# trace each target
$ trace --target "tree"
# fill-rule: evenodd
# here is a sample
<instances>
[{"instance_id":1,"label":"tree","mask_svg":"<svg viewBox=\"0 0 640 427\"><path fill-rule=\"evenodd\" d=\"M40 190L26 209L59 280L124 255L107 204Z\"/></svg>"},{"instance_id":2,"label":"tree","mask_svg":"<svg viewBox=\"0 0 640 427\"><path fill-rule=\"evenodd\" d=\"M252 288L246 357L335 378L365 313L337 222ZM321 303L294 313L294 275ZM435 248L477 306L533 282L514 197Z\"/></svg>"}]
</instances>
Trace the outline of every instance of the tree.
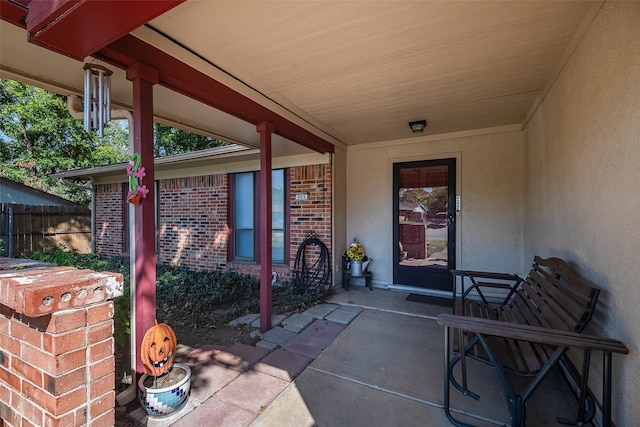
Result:
<instances>
[{"instance_id":1,"label":"tree","mask_svg":"<svg viewBox=\"0 0 640 427\"><path fill-rule=\"evenodd\" d=\"M154 156L158 157L206 149L228 144L221 140L208 137L167 126L160 123L154 123Z\"/></svg>"},{"instance_id":2,"label":"tree","mask_svg":"<svg viewBox=\"0 0 640 427\"><path fill-rule=\"evenodd\" d=\"M448 200L448 187L444 186L445 187L434 187L431 192L431 197L429 200L429 211L428 213L429 217L435 217L438 213L447 212Z\"/></svg>"},{"instance_id":3,"label":"tree","mask_svg":"<svg viewBox=\"0 0 640 427\"><path fill-rule=\"evenodd\" d=\"M92 132L84 132L82 121L72 118L68 111L66 97L14 81L0 78L0 176L68 199L87 206L91 201L91 186L89 182L72 182L51 178L51 174L63 171L126 162L128 158L128 126L126 122L110 121L105 128L104 136L99 138ZM154 123L154 156L164 156L211 148L227 144L223 141L173 128L159 123Z\"/></svg>"},{"instance_id":4,"label":"tree","mask_svg":"<svg viewBox=\"0 0 640 427\"><path fill-rule=\"evenodd\" d=\"M49 177L53 173L74 169L125 161L127 156L126 146L127 142L126 133L122 133L122 126L116 122L110 123L105 130L105 136L101 138L84 131L82 122L71 117L68 111L66 97L14 81L0 78L0 176L46 191L85 205L90 201L90 188L87 182L79 184L68 183Z\"/></svg>"},{"instance_id":5,"label":"tree","mask_svg":"<svg viewBox=\"0 0 640 427\"><path fill-rule=\"evenodd\" d=\"M400 200L406 203L409 203L415 205L415 207L421 206L426 208L429 199L431 195L427 188L400 188Z\"/></svg>"}]
</instances>

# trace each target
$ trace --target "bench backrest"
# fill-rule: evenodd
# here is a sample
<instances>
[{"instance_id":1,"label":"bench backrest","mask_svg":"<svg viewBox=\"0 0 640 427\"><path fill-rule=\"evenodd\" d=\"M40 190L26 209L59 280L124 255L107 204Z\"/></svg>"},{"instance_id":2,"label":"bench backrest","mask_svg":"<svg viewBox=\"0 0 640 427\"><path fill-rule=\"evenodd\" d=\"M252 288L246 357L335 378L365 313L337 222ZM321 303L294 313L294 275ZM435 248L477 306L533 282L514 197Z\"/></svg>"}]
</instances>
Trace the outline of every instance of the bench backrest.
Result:
<instances>
[{"instance_id":1,"label":"bench backrest","mask_svg":"<svg viewBox=\"0 0 640 427\"><path fill-rule=\"evenodd\" d=\"M589 285L579 278L564 260L557 258L550 258L546 259L536 256L530 272L518 291L507 304L512 312L516 311L530 318L520 319L520 323L524 323L543 326L551 328L582 332L593 315L599 294L599 290Z\"/></svg>"}]
</instances>

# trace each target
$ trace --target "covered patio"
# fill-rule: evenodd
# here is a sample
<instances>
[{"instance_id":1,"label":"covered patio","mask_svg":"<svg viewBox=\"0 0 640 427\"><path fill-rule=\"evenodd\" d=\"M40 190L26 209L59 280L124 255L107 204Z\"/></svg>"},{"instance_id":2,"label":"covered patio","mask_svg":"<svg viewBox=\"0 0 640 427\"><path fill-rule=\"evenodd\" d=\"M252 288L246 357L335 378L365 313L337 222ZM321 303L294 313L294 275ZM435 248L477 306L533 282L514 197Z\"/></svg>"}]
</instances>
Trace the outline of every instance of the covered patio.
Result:
<instances>
[{"instance_id":1,"label":"covered patio","mask_svg":"<svg viewBox=\"0 0 640 427\"><path fill-rule=\"evenodd\" d=\"M242 426L363 426L396 425L411 427L450 425L443 409L443 328L435 322L439 313L452 313L450 308L407 300L408 292L376 289L372 292L363 287L353 287L349 290L340 290L325 304L313 307L278 325L288 331L294 331L300 317L311 319L307 327L292 336L275 338L282 347L270 353L262 347L205 345L196 350L183 348L180 360L190 365L194 376L192 395L188 406L180 412L165 419L149 419L141 407L127 414L132 424L154 427L185 427L199 425ZM482 396L478 401L458 393L452 393L452 409L457 419L478 427L508 426L511 422L504 391L495 372L490 366L475 362L470 368L470 387ZM544 381L528 405L528 426L557 425L557 417L576 417L577 402L558 371ZM523 388L526 382L521 380L515 384Z\"/></svg>"},{"instance_id":2,"label":"covered patio","mask_svg":"<svg viewBox=\"0 0 640 427\"><path fill-rule=\"evenodd\" d=\"M616 337L627 344L631 354L614 361L613 418L617 425L632 425L640 416L635 400L640 364L638 353L640 289L637 285L640 198L634 196L640 184L640 144L640 3L633 1L509 2L203 2L193 0L130 2L1 0L0 75L70 96L82 94L82 62L99 63L111 68L113 107L133 112L134 147L147 167L148 179L153 181L152 124L155 120L259 150L263 206L271 206L269 178L273 160L293 165L300 156L323 153L332 167L331 240L334 283L341 284L341 250L356 236L372 259L373 287L414 292L415 288L396 279L398 240L394 234L394 165L445 159L455 164L455 203L449 203L453 268L525 273L534 255L564 257L580 275L602 290L598 309L587 333ZM155 235L152 202L135 207L136 327L143 332L155 318ZM260 276L264 285L261 330L270 330L271 228L270 210L265 209L260 234ZM592 390L599 397L599 363L593 361ZM426 120L425 131L413 134L408 122Z\"/></svg>"}]
</instances>

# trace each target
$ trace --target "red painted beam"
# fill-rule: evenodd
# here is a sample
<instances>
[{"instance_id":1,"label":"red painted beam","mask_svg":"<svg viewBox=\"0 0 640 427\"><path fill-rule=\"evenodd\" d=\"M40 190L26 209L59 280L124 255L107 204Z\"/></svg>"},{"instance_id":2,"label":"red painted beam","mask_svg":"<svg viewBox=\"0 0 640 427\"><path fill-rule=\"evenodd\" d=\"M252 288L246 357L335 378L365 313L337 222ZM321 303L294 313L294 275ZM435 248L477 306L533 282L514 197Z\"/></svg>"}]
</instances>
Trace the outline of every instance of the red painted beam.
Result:
<instances>
[{"instance_id":1,"label":"red painted beam","mask_svg":"<svg viewBox=\"0 0 640 427\"><path fill-rule=\"evenodd\" d=\"M52 24L57 18L62 16L72 8L80 4L80 0L60 0L56 1L36 1L29 5L27 29L29 33L33 34L41 30L46 26Z\"/></svg>"},{"instance_id":2,"label":"red painted beam","mask_svg":"<svg viewBox=\"0 0 640 427\"><path fill-rule=\"evenodd\" d=\"M26 28L26 19L28 7L30 0L0 0L0 19L6 21L23 28Z\"/></svg>"},{"instance_id":3,"label":"red painted beam","mask_svg":"<svg viewBox=\"0 0 640 427\"><path fill-rule=\"evenodd\" d=\"M186 0L140 0L118 1L90 0L59 0L55 1L34 1L29 4L27 16L27 28L29 35L29 41L49 49L79 60L91 55L98 50L181 3Z\"/></svg>"},{"instance_id":4,"label":"red painted beam","mask_svg":"<svg viewBox=\"0 0 640 427\"><path fill-rule=\"evenodd\" d=\"M265 122L273 123L277 134L320 153L334 153L333 144L284 118L276 113L188 65L162 51L131 35L126 35L93 55L98 58L121 68L126 68L133 63L140 62L159 70L159 84L172 90L246 121L255 125Z\"/></svg>"},{"instance_id":5,"label":"red painted beam","mask_svg":"<svg viewBox=\"0 0 640 427\"><path fill-rule=\"evenodd\" d=\"M260 210L260 234L259 239L260 261L260 332L265 333L271 329L272 299L272 278L271 274L272 270L272 160L271 137L275 130L274 124L268 122L264 122L257 125L257 130L260 134L260 198L259 202Z\"/></svg>"},{"instance_id":6,"label":"red painted beam","mask_svg":"<svg viewBox=\"0 0 640 427\"><path fill-rule=\"evenodd\" d=\"M160 71L159 84L212 107L219 109L255 125L265 122L274 123L277 134L320 153L334 153L334 147L331 143L282 117L276 113L231 89L212 78L131 35L128 34L96 52L93 56L124 69L137 62L147 64ZM27 9L30 0L0 0L0 11L2 19L24 28ZM108 3L122 3L120 2L104 2Z\"/></svg>"}]
</instances>

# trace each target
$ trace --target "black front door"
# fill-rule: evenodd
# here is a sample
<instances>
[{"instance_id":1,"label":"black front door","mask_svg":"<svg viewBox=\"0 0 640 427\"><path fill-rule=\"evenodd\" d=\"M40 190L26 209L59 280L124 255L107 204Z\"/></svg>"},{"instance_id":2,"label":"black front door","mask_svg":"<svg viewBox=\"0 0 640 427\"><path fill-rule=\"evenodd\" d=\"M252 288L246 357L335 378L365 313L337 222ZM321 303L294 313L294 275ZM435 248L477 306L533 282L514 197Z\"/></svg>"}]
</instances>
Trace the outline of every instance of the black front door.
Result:
<instances>
[{"instance_id":1,"label":"black front door","mask_svg":"<svg viewBox=\"0 0 640 427\"><path fill-rule=\"evenodd\" d=\"M414 286L436 290L451 291L453 282L449 270L455 267L455 159L436 160L396 163L393 168L394 214L394 240L393 244L394 284Z\"/></svg>"}]
</instances>

